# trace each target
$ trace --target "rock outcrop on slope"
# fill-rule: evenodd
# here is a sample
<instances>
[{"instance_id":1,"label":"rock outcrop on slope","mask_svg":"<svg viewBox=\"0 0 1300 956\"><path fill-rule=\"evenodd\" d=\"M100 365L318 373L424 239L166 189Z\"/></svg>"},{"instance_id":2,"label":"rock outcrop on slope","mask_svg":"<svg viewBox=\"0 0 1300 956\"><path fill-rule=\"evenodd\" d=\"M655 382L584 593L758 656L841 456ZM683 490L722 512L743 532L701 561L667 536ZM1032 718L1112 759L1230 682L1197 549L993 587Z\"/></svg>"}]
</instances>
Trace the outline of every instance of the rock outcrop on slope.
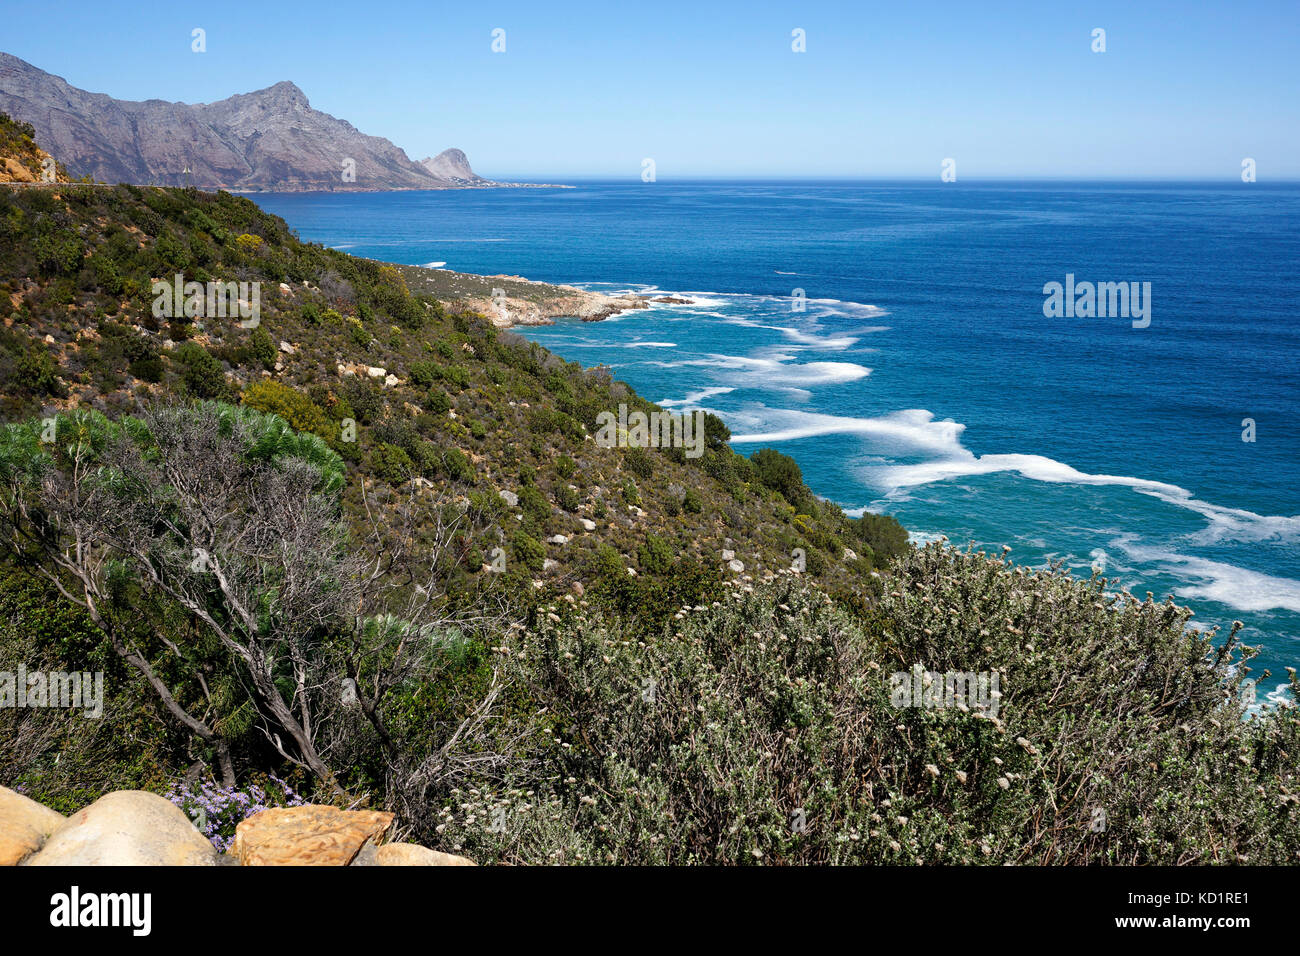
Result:
<instances>
[{"instance_id":1,"label":"rock outcrop on slope","mask_svg":"<svg viewBox=\"0 0 1300 956\"><path fill-rule=\"evenodd\" d=\"M280 82L268 88L207 104L172 103L161 100L128 101L82 90L12 55L0 53L0 111L34 127L37 140L64 164L73 177L89 176L102 182L221 188L238 191L360 191L455 188L496 185L474 174L462 152L450 149L431 161L431 168L411 160L405 152L387 139L363 134L348 122L312 108L305 93L292 82Z\"/></svg>"},{"instance_id":2,"label":"rock outcrop on slope","mask_svg":"<svg viewBox=\"0 0 1300 956\"><path fill-rule=\"evenodd\" d=\"M649 308L647 297L630 292L610 294L505 275L485 276L399 264L387 264L401 272L411 292L421 292L481 313L499 328L552 324L556 318L576 318L586 321L599 321L628 310Z\"/></svg>"},{"instance_id":3,"label":"rock outcrop on slope","mask_svg":"<svg viewBox=\"0 0 1300 956\"><path fill-rule=\"evenodd\" d=\"M474 866L469 859L408 843L383 843L391 834L395 818L391 812L345 809L321 805L266 809L240 822L230 852L221 855L176 805L156 794L143 791L112 791L68 818L16 792L0 785L0 865L45 866L213 866L301 865L316 866Z\"/></svg>"},{"instance_id":4,"label":"rock outcrop on slope","mask_svg":"<svg viewBox=\"0 0 1300 956\"><path fill-rule=\"evenodd\" d=\"M35 143L33 127L0 112L0 183L32 184L37 183L62 183L70 181L62 164Z\"/></svg>"}]
</instances>

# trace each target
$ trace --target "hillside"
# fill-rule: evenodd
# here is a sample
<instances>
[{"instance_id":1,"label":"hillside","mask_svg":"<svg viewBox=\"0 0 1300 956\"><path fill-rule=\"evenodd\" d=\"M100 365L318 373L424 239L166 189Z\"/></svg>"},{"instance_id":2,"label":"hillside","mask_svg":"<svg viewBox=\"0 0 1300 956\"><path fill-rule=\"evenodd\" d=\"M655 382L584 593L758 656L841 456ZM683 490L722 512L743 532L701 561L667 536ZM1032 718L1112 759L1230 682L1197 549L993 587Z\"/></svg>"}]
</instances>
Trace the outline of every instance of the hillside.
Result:
<instances>
[{"instance_id":1,"label":"hillside","mask_svg":"<svg viewBox=\"0 0 1300 956\"><path fill-rule=\"evenodd\" d=\"M349 123L311 107L305 92L289 81L208 104L172 103L154 99L142 102L126 101L82 90L12 55L0 52L0 110L33 126L37 138L65 163L74 176L110 183L136 183L254 191L438 189L493 185L468 171L468 161L459 150L443 152L433 170L411 160L404 151L385 138L363 134Z\"/></svg>"},{"instance_id":2,"label":"hillside","mask_svg":"<svg viewBox=\"0 0 1300 956\"><path fill-rule=\"evenodd\" d=\"M604 373L564 361L473 313L450 311L430 296L411 294L400 269L297 241L281 220L234 196L152 188L72 186L66 189L0 193L0 271L6 277L0 307L5 327L0 347L0 408L9 421L61 409L90 408L117 417L158 401L219 397L289 414L290 421L321 436L347 460L355 480L400 485L415 478L443 481L495 503L507 529L511 564L554 579L577 578L594 562L616 560L639 574L662 574L679 558L718 568L739 560L748 574L767 574L790 565L798 547L810 571L854 594L869 586L875 551L885 560L900 551L906 537L892 520L869 515L855 521L809 493L792 461L769 451L751 460L730 452L723 424L712 419L707 452L690 459L680 450L600 448L593 439L600 412L653 407ZM260 326L246 331L237 319L158 320L151 314L153 280L178 274L201 281L217 277L262 283ZM356 420L355 440L343 440L342 421Z\"/></svg>"},{"instance_id":3,"label":"hillside","mask_svg":"<svg viewBox=\"0 0 1300 956\"><path fill-rule=\"evenodd\" d=\"M490 864L1080 864L1295 863L1300 860L1300 709L1289 703L1252 717L1241 698L1253 650L1192 623L1189 609L1129 594L1096 574L1089 581L936 542L918 549L888 516L850 518L809 491L794 460L769 449L737 456L722 420L706 416L699 454L600 442L602 415L657 410L607 373L565 361L465 306L479 290L470 279L365 260L303 242L246 198L185 189L64 183L0 186L0 654L33 672L102 674L98 700L14 708L0 723L0 783L63 814L122 789L152 790L191 816L219 851L255 807L317 802L382 809L423 846ZM0 126L25 169L33 154L24 128ZM223 315L207 283L235 284ZM542 293L526 282L510 286L519 298Z\"/></svg>"}]
</instances>

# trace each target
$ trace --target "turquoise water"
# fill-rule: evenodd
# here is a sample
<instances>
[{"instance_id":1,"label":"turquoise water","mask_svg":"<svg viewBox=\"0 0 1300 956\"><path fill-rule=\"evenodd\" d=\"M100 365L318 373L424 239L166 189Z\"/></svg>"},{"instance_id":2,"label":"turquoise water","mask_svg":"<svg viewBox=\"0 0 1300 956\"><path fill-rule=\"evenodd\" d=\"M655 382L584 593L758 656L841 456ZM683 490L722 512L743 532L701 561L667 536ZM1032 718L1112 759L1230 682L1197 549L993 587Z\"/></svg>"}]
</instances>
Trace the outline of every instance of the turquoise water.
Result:
<instances>
[{"instance_id":1,"label":"turquoise water","mask_svg":"<svg viewBox=\"0 0 1300 956\"><path fill-rule=\"evenodd\" d=\"M690 305L663 305L592 324L569 322L522 331L562 356L588 364L606 363L644 395L673 408L704 407L725 418L741 451L771 445L797 458L812 489L848 509L891 512L920 540L936 536L992 548L1009 545L1016 560L1035 565L1058 559L1083 576L1097 566L1139 595L1148 590L1193 606L1202 625L1246 622L1246 640L1266 647L1255 667L1274 671L1259 691L1276 691L1286 665L1300 665L1300 235L1300 186L1253 184L593 183L567 189L255 197L309 239L375 258L477 272L678 295ZM1069 274L1079 281L1151 283L1150 325L1136 329L1130 317L1046 318L1043 286ZM1242 441L1246 418L1255 420L1255 442Z\"/></svg>"}]
</instances>

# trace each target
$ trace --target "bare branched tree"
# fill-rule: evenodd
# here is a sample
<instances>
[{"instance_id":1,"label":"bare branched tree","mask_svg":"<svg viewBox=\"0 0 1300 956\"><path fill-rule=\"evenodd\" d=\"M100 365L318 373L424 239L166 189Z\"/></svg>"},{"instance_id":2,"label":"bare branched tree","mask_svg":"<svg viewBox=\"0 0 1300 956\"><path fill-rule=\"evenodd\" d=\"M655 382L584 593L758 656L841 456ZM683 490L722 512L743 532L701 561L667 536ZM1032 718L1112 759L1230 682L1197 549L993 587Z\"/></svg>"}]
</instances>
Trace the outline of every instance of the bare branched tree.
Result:
<instances>
[{"instance_id":1,"label":"bare branched tree","mask_svg":"<svg viewBox=\"0 0 1300 956\"><path fill-rule=\"evenodd\" d=\"M396 690L419 681L442 645L470 631L504 629L507 608L490 602L466 611L448 585L468 548L474 520L467 506L414 489L399 502L363 495L369 532L360 542L349 533L338 498L344 475L341 459L315 436L296 433L277 417L214 403L162 408L117 425L94 413L77 412L0 433L1 543L20 564L51 580L65 598L85 608L119 655L144 675L171 716L213 748L224 784L233 785L235 773L228 743L206 716L182 705L178 691L161 678L150 653L135 644L119 613L124 583L183 610L220 646L223 662L245 686L263 736L284 759L307 770L325 786L342 794L330 756L349 722L349 707L358 707L382 746L390 784L405 790L418 777L420 790L464 769L458 760L495 761L483 738L502 688L494 675L484 698L431 756L410 753L385 720L385 707ZM161 624L153 629L154 654L167 654L210 698L204 675Z\"/></svg>"},{"instance_id":2,"label":"bare branched tree","mask_svg":"<svg viewBox=\"0 0 1300 956\"><path fill-rule=\"evenodd\" d=\"M405 493L363 493L368 530L365 540L366 565L360 580L357 625L349 636L343 669L356 694L357 704L384 748L389 799L408 819L423 811L429 790L468 775L501 769L517 755L517 741L503 740L496 730L497 704L504 687L495 669L485 693L431 753L418 753L397 740L383 716L385 702L399 689L426 679L432 657L469 633L485 638L505 633L514 614L500 591L479 593L472 608L465 609L449 589L455 567L464 561L477 525L466 499L456 500L410 485Z\"/></svg>"}]
</instances>

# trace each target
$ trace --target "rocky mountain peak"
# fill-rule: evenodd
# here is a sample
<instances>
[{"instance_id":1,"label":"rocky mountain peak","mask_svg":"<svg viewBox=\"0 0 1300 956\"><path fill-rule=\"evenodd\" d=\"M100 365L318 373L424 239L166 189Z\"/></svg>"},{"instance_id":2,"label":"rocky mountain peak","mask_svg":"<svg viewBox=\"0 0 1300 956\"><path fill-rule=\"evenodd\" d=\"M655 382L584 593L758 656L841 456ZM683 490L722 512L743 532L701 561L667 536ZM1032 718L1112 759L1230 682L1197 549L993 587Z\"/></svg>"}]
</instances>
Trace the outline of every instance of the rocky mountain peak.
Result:
<instances>
[{"instance_id":1,"label":"rocky mountain peak","mask_svg":"<svg viewBox=\"0 0 1300 956\"><path fill-rule=\"evenodd\" d=\"M435 157L428 157L420 161L420 165L436 177L460 184L487 184L491 182L473 172L465 153L461 149L449 148Z\"/></svg>"},{"instance_id":2,"label":"rocky mountain peak","mask_svg":"<svg viewBox=\"0 0 1300 956\"><path fill-rule=\"evenodd\" d=\"M36 138L76 177L87 175L104 182L226 188L238 191L304 191L424 189L495 185L474 173L463 151L450 149L420 165L386 138L364 134L348 122L312 108L305 92L290 80L211 103L193 105L162 100L128 101L85 91L12 55L0 53L0 111L33 128Z\"/></svg>"}]
</instances>

